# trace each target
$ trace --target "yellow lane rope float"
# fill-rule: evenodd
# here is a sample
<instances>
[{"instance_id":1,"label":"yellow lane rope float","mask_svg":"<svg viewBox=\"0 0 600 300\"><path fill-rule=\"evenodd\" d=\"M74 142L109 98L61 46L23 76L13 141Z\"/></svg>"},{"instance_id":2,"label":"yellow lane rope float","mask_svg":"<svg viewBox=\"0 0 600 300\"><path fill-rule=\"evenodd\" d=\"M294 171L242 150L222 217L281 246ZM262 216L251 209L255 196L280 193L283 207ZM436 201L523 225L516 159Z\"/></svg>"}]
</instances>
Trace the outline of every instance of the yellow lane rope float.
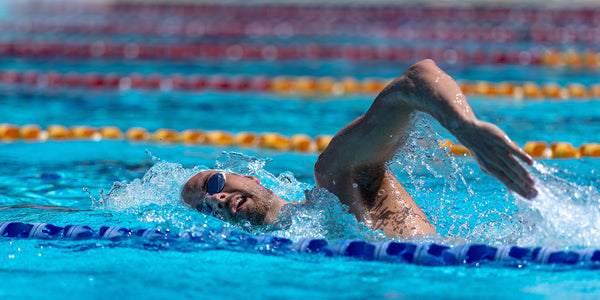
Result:
<instances>
[{"instance_id":1,"label":"yellow lane rope float","mask_svg":"<svg viewBox=\"0 0 600 300\"><path fill-rule=\"evenodd\" d=\"M21 85L34 86L42 88L82 88L94 90L116 89L123 90L135 89L150 90L178 90L198 92L205 90L234 91L240 92L249 91L290 94L317 95L375 94L382 90L392 79L373 78L359 79L350 77L339 79L324 77L300 76L301 77L283 76L268 77L264 76L236 76L210 75L152 74L148 75L136 74L122 75L111 73L107 74L91 73L84 74L71 72L63 74L55 71L43 72L35 70L21 71L5 70L0 72L0 83L11 85ZM539 84L534 82L499 82L459 80L458 83L465 94L469 95L518 99L553 99L557 100L576 99L600 99L600 83L587 86L577 83L569 83L562 85L552 82Z\"/></svg>"},{"instance_id":2,"label":"yellow lane rope float","mask_svg":"<svg viewBox=\"0 0 600 300\"><path fill-rule=\"evenodd\" d=\"M33 124L20 126L12 124L0 124L0 142L24 141L73 140L89 140L93 141L108 140L127 140L133 142L149 142L174 144L181 143L189 145L209 145L221 147L240 147L270 149L280 151L293 151L307 153L317 153L322 151L326 148L333 137L332 135L318 135L313 138L304 134L297 134L288 136L277 133L262 133L246 132L232 133L220 130L206 131L195 129L191 129L180 131L164 128L151 132L144 128L138 127L129 128L124 133L116 126L106 126L98 128L87 126L76 126L50 125L45 128ZM523 150L534 158L550 159L592 157L600 157L600 143L586 143L576 147L567 142L561 142L529 141L523 145ZM455 156L466 156L470 155L468 148L448 140L441 140L439 144Z\"/></svg>"}]
</instances>

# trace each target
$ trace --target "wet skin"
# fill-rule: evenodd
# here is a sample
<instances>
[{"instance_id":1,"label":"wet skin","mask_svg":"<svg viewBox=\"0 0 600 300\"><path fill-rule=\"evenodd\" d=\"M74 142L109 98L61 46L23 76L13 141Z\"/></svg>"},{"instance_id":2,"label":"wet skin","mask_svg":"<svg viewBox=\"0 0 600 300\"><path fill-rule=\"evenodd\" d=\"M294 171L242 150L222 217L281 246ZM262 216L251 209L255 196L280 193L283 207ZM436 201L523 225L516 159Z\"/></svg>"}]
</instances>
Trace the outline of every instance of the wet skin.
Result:
<instances>
[{"instance_id":1,"label":"wet skin","mask_svg":"<svg viewBox=\"0 0 600 300\"><path fill-rule=\"evenodd\" d=\"M501 129L494 125L477 119L457 83L431 60L423 60L410 67L381 91L366 113L341 129L316 161L314 172L317 188L324 188L338 197L341 202L348 206L357 219L374 229L380 229L390 237L400 237L435 233L435 228L404 188L386 169L386 164L399 150L405 148L405 141L401 138L409 128L408 124L414 112L421 111L431 115L471 151L483 171L497 179L509 189L528 199L537 195L533 179L519 161L531 165L534 161L513 143ZM206 196L206 204L224 220L237 222L245 218L256 224L269 224L277 220L277 214L286 202L261 185L257 178L229 173L222 193ZM182 199L193 208L199 208L206 193L205 182L216 170L200 172L187 182L182 191Z\"/></svg>"},{"instance_id":2,"label":"wet skin","mask_svg":"<svg viewBox=\"0 0 600 300\"><path fill-rule=\"evenodd\" d=\"M208 170L200 172L188 180L182 191L182 197L191 207L200 211L204 210L223 220L234 222L248 220L253 224L263 225L273 223L276 219L281 207L287 202L277 196L270 190L261 185L260 180L256 177L231 173L226 173L226 180L223 189L218 193L211 195L206 195L206 183L211 176L222 171L214 170Z\"/></svg>"}]
</instances>

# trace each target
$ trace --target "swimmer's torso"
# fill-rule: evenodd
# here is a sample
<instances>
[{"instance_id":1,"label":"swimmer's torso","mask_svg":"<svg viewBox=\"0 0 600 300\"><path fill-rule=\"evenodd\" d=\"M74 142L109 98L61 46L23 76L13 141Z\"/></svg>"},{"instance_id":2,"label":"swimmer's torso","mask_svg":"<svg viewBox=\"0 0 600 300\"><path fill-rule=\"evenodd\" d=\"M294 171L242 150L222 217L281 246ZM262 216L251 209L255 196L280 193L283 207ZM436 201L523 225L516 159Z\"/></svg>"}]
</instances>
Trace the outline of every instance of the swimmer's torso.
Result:
<instances>
[{"instance_id":1,"label":"swimmer's torso","mask_svg":"<svg viewBox=\"0 0 600 300\"><path fill-rule=\"evenodd\" d=\"M354 214L359 221L363 222L373 229L380 229L389 237L399 237L435 233L435 228L428 220L423 212L404 188L385 167L381 166L373 168L358 168L344 172L322 176L317 176L317 187L323 187L336 195L342 203L349 206L350 212Z\"/></svg>"}]
</instances>

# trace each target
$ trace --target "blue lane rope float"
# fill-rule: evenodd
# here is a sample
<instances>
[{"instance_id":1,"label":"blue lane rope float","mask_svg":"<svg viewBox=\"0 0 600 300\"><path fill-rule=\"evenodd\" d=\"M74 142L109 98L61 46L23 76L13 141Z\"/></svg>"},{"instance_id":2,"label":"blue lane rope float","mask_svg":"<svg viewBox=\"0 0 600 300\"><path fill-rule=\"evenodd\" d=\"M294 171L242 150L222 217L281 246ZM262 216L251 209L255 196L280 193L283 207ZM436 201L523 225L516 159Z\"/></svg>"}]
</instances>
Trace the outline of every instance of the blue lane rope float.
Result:
<instances>
[{"instance_id":1,"label":"blue lane rope float","mask_svg":"<svg viewBox=\"0 0 600 300\"><path fill-rule=\"evenodd\" d=\"M495 263L506 266L517 266L529 264L556 265L576 265L593 268L600 268L600 249L589 248L574 250L562 250L555 247L543 247L527 248L510 245L496 247L480 244L465 244L452 247L431 243L413 243L389 241L369 242L358 240L344 240L331 245L324 239L303 238L294 243L292 240L272 235L253 235L233 229L223 228L209 229L196 233L187 231L181 234L175 234L169 231L155 228L132 230L117 226L103 226L97 231L86 225L69 225L62 227L46 223L27 223L3 221L0 225L0 236L6 239L82 240L99 239L114 241L140 239L147 241L168 242L184 242L212 244L218 249L242 249L248 251L272 252L284 253L288 251L298 253L318 254L327 257L346 257L358 260L413 264L428 266L447 266L489 264Z\"/></svg>"}]
</instances>

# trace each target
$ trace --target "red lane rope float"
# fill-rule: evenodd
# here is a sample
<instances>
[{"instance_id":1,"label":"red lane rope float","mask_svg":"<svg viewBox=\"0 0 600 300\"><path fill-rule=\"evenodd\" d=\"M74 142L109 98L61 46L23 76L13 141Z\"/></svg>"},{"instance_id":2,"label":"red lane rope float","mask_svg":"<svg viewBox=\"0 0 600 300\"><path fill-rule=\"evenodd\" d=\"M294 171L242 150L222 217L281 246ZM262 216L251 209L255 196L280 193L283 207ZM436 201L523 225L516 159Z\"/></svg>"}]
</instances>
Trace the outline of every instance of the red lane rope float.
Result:
<instances>
[{"instance_id":1,"label":"red lane rope float","mask_svg":"<svg viewBox=\"0 0 600 300\"><path fill-rule=\"evenodd\" d=\"M468 6L432 5L398 4L394 5L384 4L345 3L333 4L306 3L290 4L224 4L170 3L99 3L64 1L41 2L37 1L23 1L14 5L17 12L47 14L51 12L60 13L64 16L85 14L103 15L145 16L149 18L163 17L224 18L243 20L301 19L307 21L320 20L365 22L380 21L387 22L397 20L415 21L424 20L451 21L455 20L489 22L504 22L508 20L515 23L576 24L600 24L600 9L596 6L581 6L543 7L531 5L494 5L473 3Z\"/></svg>"},{"instance_id":2,"label":"red lane rope float","mask_svg":"<svg viewBox=\"0 0 600 300\"><path fill-rule=\"evenodd\" d=\"M561 27L542 28L518 27L509 24L497 25L472 23L440 24L432 22L422 24L402 23L404 24L375 23L363 24L359 23L325 22L286 21L270 22L260 21L218 20L194 20L175 22L161 22L146 20L139 21L125 20L102 20L96 21L67 19L62 21L22 20L0 23L0 31L26 33L48 33L113 35L133 35L175 36L192 38L205 37L262 37L269 36L289 38L296 36L357 36L368 37L375 36L399 39L445 41L515 42L533 41L550 43L567 39L576 42L591 44L597 43L596 27L565 30Z\"/></svg>"},{"instance_id":3,"label":"red lane rope float","mask_svg":"<svg viewBox=\"0 0 600 300\"><path fill-rule=\"evenodd\" d=\"M185 61L201 58L239 60L243 59L260 60L328 59L363 60L414 61L425 58L431 58L440 62L451 64L498 64L541 65L557 67L566 66L577 68L597 68L600 55L597 51L587 50L582 52L572 49L564 51L538 48L523 49L511 48L485 50L481 48L445 47L440 46L430 47L398 46L332 45L305 44L287 45L204 43L141 44L135 43L114 43L101 41L89 42L69 42L65 43L45 41L9 41L0 43L0 55L6 56L48 58L58 57L79 58L140 59L159 59Z\"/></svg>"},{"instance_id":4,"label":"red lane rope float","mask_svg":"<svg viewBox=\"0 0 600 300\"><path fill-rule=\"evenodd\" d=\"M197 43L145 44L137 43L114 43L101 41L89 42L74 42L26 41L16 41L0 42L0 55L8 56L48 58L56 57L81 58L144 59L193 60L198 58L239 60L243 59L266 60L322 59L367 60L412 61L427 58L450 64L509 64L532 65L559 65L569 61L563 61L559 51L550 49L535 48L525 49L509 48L489 50L456 46L451 48L439 46L432 47L398 46L338 45L299 44L289 45L207 43L209 42ZM587 66L582 62L589 59L597 62L598 52L588 51L580 53L575 50L568 51L581 58L579 67ZM590 66L595 68L597 64Z\"/></svg>"},{"instance_id":5,"label":"red lane rope float","mask_svg":"<svg viewBox=\"0 0 600 300\"><path fill-rule=\"evenodd\" d=\"M370 78L359 80L352 78L335 79L331 77L298 77L280 76L276 77L256 76L204 76L196 75L184 76L180 74L165 75L157 74L144 75L138 74L121 75L114 73L105 74L95 73L61 73L53 71L43 72L34 70L22 71L0 71L0 83L14 85L27 85L48 88L56 87L71 88L106 89L119 89L124 90L131 89L200 91L209 89L223 91L251 91L281 93L290 93L310 95L376 94L380 92L392 79L384 79ZM557 100L578 99L584 100L595 99L600 99L600 83L586 86L576 83L570 83L563 86L553 83L546 83L541 85L531 82L504 82L496 83L485 81L459 81L459 85L464 93L469 95L518 99L553 99Z\"/></svg>"},{"instance_id":6,"label":"red lane rope float","mask_svg":"<svg viewBox=\"0 0 600 300\"><path fill-rule=\"evenodd\" d=\"M493 24L488 21L448 21L442 24L438 20L430 19L407 22L401 19L391 21L373 20L366 22L354 19L350 20L330 20L283 19L277 18L272 20L231 18L227 17L216 19L212 16L201 19L197 17L174 20L172 16L160 21L149 19L145 17L128 17L119 15L100 19L93 19L81 17L64 18L60 19L44 17L28 20L21 19L0 23L0 31L35 33L98 34L107 35L126 34L191 37L245 37L272 36L289 38L295 36L373 36L399 39L403 38L413 40L505 42L518 42L551 43L560 44L565 43L596 44L600 43L600 30L596 24L587 23L575 25L571 23L563 24L550 24L546 22L529 24L507 20ZM600 23L600 13L598 19Z\"/></svg>"},{"instance_id":7,"label":"red lane rope float","mask_svg":"<svg viewBox=\"0 0 600 300\"><path fill-rule=\"evenodd\" d=\"M99 128L87 126L78 126L48 125L45 130L34 124L20 126L12 124L0 124L0 142L9 142L21 140L30 141L65 140L126 140L134 142L181 143L192 145L209 145L223 147L247 147L267 149L282 151L295 151L307 153L314 153L323 151L328 145L333 137L332 135L319 135L313 138L304 134L299 134L288 136L277 133L262 133L246 132L232 133L218 130L206 131L195 129L184 130L180 132L172 129L164 128L151 132L144 128L138 127L129 128L124 133L116 126L106 126ZM553 142L549 144L543 141L530 141L523 146L523 150L535 158L551 159L566 158L600 157L600 143L585 143L576 148L572 144L564 142ZM458 156L466 156L470 154L467 148L448 140L440 140L439 145L447 149L449 153Z\"/></svg>"}]
</instances>

